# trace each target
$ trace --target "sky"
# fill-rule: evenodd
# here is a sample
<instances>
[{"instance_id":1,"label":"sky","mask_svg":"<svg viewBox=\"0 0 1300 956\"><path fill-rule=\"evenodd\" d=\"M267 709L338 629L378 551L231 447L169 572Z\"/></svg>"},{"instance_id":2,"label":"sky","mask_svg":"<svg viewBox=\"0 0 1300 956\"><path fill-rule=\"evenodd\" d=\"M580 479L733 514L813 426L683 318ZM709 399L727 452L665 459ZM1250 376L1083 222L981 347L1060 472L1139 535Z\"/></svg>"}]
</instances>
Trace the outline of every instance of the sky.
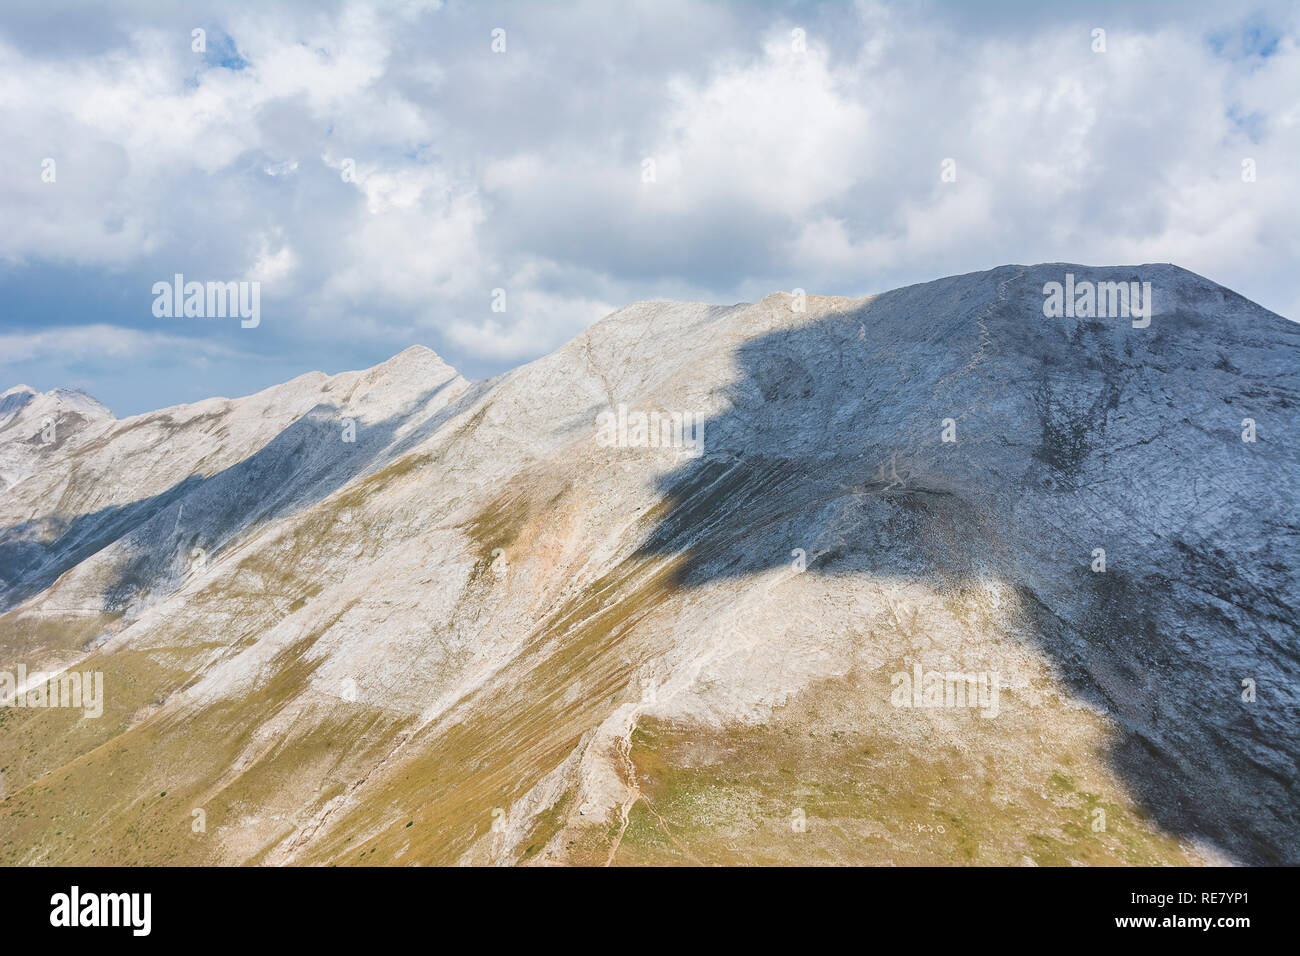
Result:
<instances>
[{"instance_id":1,"label":"sky","mask_svg":"<svg viewBox=\"0 0 1300 956\"><path fill-rule=\"evenodd\" d=\"M375 365L414 343L431 347L469 378L485 378L550 352L611 311L639 299L751 302L777 290L857 296L1008 263L1180 264L1291 318L1300 315L1300 5L1282 2L975 3L551 2L46 2L0 7L0 386L81 387L122 416L217 395L243 395L316 369L331 373ZM186 281L258 283L260 319L159 315L154 287L179 273Z\"/></svg>"}]
</instances>

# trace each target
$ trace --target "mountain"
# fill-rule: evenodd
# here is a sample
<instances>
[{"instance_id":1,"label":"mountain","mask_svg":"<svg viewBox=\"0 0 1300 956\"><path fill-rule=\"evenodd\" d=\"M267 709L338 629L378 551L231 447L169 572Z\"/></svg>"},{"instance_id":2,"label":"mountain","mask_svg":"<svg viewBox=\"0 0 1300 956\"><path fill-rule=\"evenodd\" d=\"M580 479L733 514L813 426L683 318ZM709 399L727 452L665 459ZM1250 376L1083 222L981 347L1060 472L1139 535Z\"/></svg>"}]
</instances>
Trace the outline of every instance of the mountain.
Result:
<instances>
[{"instance_id":1,"label":"mountain","mask_svg":"<svg viewBox=\"0 0 1300 956\"><path fill-rule=\"evenodd\" d=\"M23 479L48 458L66 449L80 437L94 434L114 417L106 407L84 392L74 389L56 389L41 394L28 386L19 385L0 394L0 492L8 489Z\"/></svg>"},{"instance_id":2,"label":"mountain","mask_svg":"<svg viewBox=\"0 0 1300 956\"><path fill-rule=\"evenodd\" d=\"M469 383L431 351L415 347L368 371L307 375L241 400L216 399L121 420L98 416L40 455L0 496L0 666L103 676L102 708L0 707L0 862L19 864L873 863L1148 864L1300 862L1297 605L1297 325L1172 264L1107 268L1044 263L951 277L861 299L775 294L750 305L642 302L617 311L553 354L486 382ZM1046 305L1051 282L1116 295L1112 282L1150 283L1151 321ZM0 455L33 438L12 419L0 432ZM0 399L30 422L30 389Z\"/></svg>"}]
</instances>

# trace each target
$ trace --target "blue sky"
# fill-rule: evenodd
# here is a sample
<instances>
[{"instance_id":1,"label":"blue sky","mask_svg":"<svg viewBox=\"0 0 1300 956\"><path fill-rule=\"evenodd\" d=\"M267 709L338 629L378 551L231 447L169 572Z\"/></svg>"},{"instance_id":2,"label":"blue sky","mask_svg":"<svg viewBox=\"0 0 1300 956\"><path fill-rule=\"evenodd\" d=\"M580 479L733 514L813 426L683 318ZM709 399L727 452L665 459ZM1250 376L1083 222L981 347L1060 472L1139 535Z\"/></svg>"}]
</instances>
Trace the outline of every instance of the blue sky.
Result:
<instances>
[{"instance_id":1,"label":"blue sky","mask_svg":"<svg viewBox=\"0 0 1300 956\"><path fill-rule=\"evenodd\" d=\"M0 212L0 386L82 387L123 415L216 395L241 395L316 368L331 372L375 364L415 342L432 347L471 378L493 374L550 351L611 310L639 298L751 301L779 288L852 296L1010 262L1179 263L1292 318L1300 317L1300 42L1300 21L1294 4L1120 3L533 3L54 3L0 10ZM179 272L194 281L259 281L262 322L154 316L152 286ZM943 160L955 160L956 181L941 179ZM505 311L492 311L495 289L505 289ZM493 51L493 30L504 29L505 51Z\"/></svg>"}]
</instances>

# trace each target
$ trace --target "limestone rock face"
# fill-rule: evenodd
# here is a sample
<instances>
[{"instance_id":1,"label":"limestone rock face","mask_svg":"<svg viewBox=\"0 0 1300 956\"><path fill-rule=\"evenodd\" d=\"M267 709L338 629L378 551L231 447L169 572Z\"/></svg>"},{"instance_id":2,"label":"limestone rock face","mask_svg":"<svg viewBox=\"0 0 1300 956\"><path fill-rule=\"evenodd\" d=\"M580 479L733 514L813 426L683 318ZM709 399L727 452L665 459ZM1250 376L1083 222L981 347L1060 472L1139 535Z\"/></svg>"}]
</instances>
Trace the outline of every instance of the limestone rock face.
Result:
<instances>
[{"instance_id":1,"label":"limestone rock face","mask_svg":"<svg viewBox=\"0 0 1300 956\"><path fill-rule=\"evenodd\" d=\"M952 277L856 300L776 293L754 304L637 303L614 313L553 354L491 380L472 384L420 346L368 371L306 375L247 398L209 400L118 421L86 395L15 388L0 397L0 670L103 674L102 714L68 706L0 708L0 859L7 863L1103 863L1300 862L1300 659L1296 613L1299 326L1171 264L1105 268L1045 263ZM1115 313L1111 283L1150 283L1151 319ZM1105 289L1057 315L1044 289ZM40 423L54 416L56 441L42 441Z\"/></svg>"}]
</instances>

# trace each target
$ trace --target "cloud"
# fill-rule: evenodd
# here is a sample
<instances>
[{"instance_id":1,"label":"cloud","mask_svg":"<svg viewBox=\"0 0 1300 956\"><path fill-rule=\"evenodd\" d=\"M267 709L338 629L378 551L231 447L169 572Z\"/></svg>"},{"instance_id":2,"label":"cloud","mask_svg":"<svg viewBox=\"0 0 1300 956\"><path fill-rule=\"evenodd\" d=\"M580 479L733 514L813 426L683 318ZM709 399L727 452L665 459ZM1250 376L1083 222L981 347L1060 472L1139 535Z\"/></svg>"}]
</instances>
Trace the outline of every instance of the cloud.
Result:
<instances>
[{"instance_id":1,"label":"cloud","mask_svg":"<svg viewBox=\"0 0 1300 956\"><path fill-rule=\"evenodd\" d=\"M0 334L0 354L6 364L49 362L65 365L78 364L101 369L162 361L201 364L214 360L235 360L246 358L245 353L213 341L190 338L164 333L152 333L103 324L64 326L40 332Z\"/></svg>"},{"instance_id":2,"label":"cloud","mask_svg":"<svg viewBox=\"0 0 1300 956\"><path fill-rule=\"evenodd\" d=\"M290 364L308 342L337 354L383 358L420 336L470 373L491 373L556 347L605 311L645 297L734 302L792 286L828 294L857 294L1014 261L1178 261L1280 311L1300 316L1297 155L1300 151L1300 17L1291 6L1266 1L1238 14L1200 3L1155 7L985 4L977 14L961 4L731 5L686 2L450 5L337 2L228 5L207 17L141 3L76 19L57 43L48 38L59 13L0 11L0 216L21 226L0 232L0 259L11 285L50 266L79 271L105 302L101 325L39 306L0 316L7 367L44 362L40 333L103 343L110 324L143 346L166 338L132 292L179 271L200 280L258 279L264 286L259 348ZM490 312L494 288L508 290L509 312ZM507 30L507 52L491 52L491 30ZM207 29L208 51L192 50L194 27ZM1092 49L1096 27L1107 29L1105 53ZM943 160L955 161L956 181L941 178ZM42 179L44 159L55 161L54 181ZM215 376L230 357L211 353Z\"/></svg>"},{"instance_id":3,"label":"cloud","mask_svg":"<svg viewBox=\"0 0 1300 956\"><path fill-rule=\"evenodd\" d=\"M795 220L845 193L877 162L880 144L871 135L871 103L852 99L846 85L831 72L828 52L816 42L779 34L765 40L760 58L722 68L704 84L673 83L660 149L656 149L665 186L681 186L674 198L681 208L723 203Z\"/></svg>"}]
</instances>

